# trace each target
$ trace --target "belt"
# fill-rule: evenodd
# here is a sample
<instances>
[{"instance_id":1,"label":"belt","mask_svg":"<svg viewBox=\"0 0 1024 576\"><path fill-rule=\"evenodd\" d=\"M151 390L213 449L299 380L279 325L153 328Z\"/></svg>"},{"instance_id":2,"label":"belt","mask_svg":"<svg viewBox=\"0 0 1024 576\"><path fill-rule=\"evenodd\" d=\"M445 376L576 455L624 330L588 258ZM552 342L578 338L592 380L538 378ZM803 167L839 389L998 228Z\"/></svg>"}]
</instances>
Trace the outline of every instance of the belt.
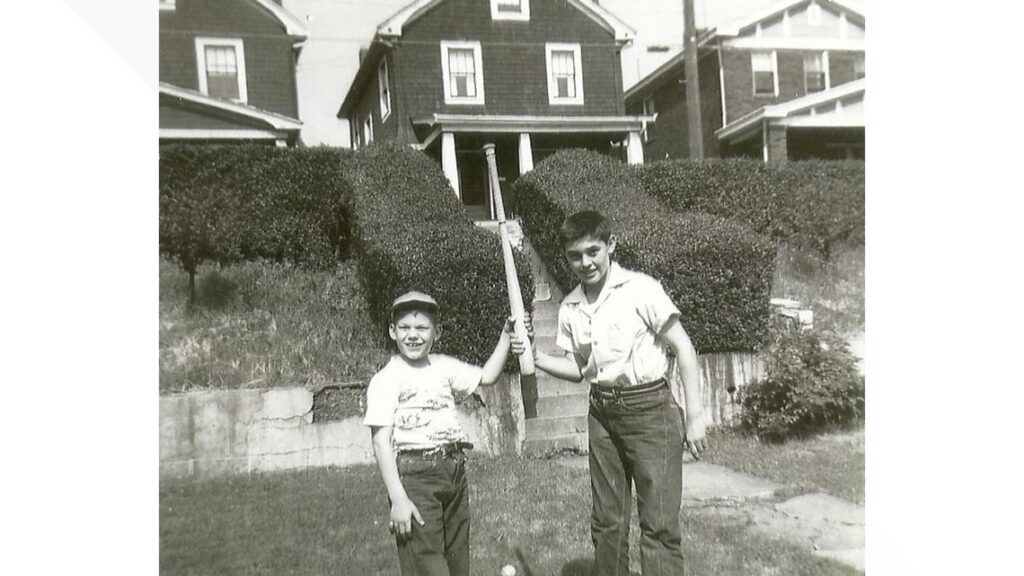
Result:
<instances>
[{"instance_id":1,"label":"belt","mask_svg":"<svg viewBox=\"0 0 1024 576\"><path fill-rule=\"evenodd\" d=\"M448 457L473 448L473 444L468 442L454 442L440 445L436 447L423 449L418 449L400 450L398 454L400 456L406 455L410 456L429 457Z\"/></svg>"},{"instance_id":2,"label":"belt","mask_svg":"<svg viewBox=\"0 0 1024 576\"><path fill-rule=\"evenodd\" d=\"M667 382L663 377L652 382L628 387L616 387L604 386L596 384L591 385L590 395L595 398L610 399L616 399L622 397L629 397L639 395L656 391L666 386Z\"/></svg>"}]
</instances>

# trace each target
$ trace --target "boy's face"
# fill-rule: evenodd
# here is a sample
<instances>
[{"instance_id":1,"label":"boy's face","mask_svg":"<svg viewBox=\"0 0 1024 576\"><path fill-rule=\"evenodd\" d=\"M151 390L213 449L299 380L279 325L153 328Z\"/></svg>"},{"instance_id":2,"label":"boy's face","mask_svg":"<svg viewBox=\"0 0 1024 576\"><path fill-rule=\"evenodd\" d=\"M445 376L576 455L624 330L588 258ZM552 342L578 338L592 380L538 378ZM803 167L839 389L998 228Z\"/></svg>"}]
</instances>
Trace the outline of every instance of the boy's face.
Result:
<instances>
[{"instance_id":1,"label":"boy's face","mask_svg":"<svg viewBox=\"0 0 1024 576\"><path fill-rule=\"evenodd\" d=\"M615 236L610 237L608 243L591 235L571 242L564 247L564 254L571 269L585 286L601 285L606 277L611 264L610 256L614 251L616 244Z\"/></svg>"},{"instance_id":2,"label":"boy's face","mask_svg":"<svg viewBox=\"0 0 1024 576\"><path fill-rule=\"evenodd\" d=\"M413 310L401 315L389 326L389 335L396 343L399 353L408 360L416 361L426 358L439 336L439 330L430 316L422 312Z\"/></svg>"}]
</instances>

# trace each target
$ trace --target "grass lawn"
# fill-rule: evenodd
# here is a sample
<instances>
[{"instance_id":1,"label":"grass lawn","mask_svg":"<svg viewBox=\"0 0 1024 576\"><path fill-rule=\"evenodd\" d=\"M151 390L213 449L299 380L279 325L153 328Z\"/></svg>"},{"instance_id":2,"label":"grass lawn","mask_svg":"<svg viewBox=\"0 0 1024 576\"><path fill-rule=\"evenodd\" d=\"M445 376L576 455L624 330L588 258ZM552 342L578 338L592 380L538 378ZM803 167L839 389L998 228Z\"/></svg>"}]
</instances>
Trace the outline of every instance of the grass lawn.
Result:
<instances>
[{"instance_id":1,"label":"grass lawn","mask_svg":"<svg viewBox=\"0 0 1024 576\"><path fill-rule=\"evenodd\" d=\"M160 561L162 574L399 574L393 543L386 529L387 513L386 495L375 466L357 466L341 469L324 469L243 476L211 480L164 480L160 488ZM471 539L473 574L497 574L504 564L515 563L521 575L585 575L592 557L589 529L590 492L587 471L566 467L550 460L491 459L471 461L469 470L473 505L473 529ZM759 575L764 574L807 575L858 574L853 570L783 541L767 538L750 528L744 519L716 514L712 509L688 508L683 510L684 544L688 572L695 574ZM639 573L638 530L634 513L631 543L631 567ZM517 560L517 554L526 561L526 566Z\"/></svg>"},{"instance_id":2,"label":"grass lawn","mask_svg":"<svg viewBox=\"0 0 1024 576\"><path fill-rule=\"evenodd\" d=\"M807 439L792 440L784 444L768 444L727 429L716 429L708 436L712 447L705 457L706 461L790 486L794 494L819 491L857 503L864 504L865 488L864 429L853 432L826 434Z\"/></svg>"},{"instance_id":3,"label":"grass lawn","mask_svg":"<svg viewBox=\"0 0 1024 576\"><path fill-rule=\"evenodd\" d=\"M161 393L220 388L264 388L280 386L305 386L314 390L333 385L366 382L389 353L375 336L353 263L341 263L334 271L311 271L287 265L264 262L244 263L219 269L214 265L203 266L197 275L197 306L188 307L188 275L170 261L160 260L159 340L160 344L159 380Z\"/></svg>"},{"instance_id":4,"label":"grass lawn","mask_svg":"<svg viewBox=\"0 0 1024 576\"><path fill-rule=\"evenodd\" d=\"M865 326L864 283L865 252L863 247L846 246L837 248L831 258L826 260L815 254L794 249L782 244L776 258L776 267L771 296L797 299L813 311L815 327L848 336L863 331Z\"/></svg>"}]
</instances>

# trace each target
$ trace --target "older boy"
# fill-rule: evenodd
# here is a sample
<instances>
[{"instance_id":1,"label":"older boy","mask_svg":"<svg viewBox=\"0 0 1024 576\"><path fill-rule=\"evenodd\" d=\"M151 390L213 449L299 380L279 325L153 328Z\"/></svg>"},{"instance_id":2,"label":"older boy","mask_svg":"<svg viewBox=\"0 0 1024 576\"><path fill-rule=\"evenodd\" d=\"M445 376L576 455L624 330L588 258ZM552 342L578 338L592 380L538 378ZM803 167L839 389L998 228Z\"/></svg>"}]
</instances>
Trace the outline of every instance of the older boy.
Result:
<instances>
[{"instance_id":1,"label":"older boy","mask_svg":"<svg viewBox=\"0 0 1024 576\"><path fill-rule=\"evenodd\" d=\"M502 333L493 353L481 369L449 356L430 353L440 334L437 303L430 295L414 291L398 297L392 304L389 333L399 352L371 379L367 392L367 406L364 424L371 427L374 451L391 505L389 529L395 534L402 575L436 575L469 576L470 503L466 477L464 450L472 447L460 427L455 410L455 398L469 395L480 385L491 385L497 380L506 361L509 348L508 331Z\"/></svg>"},{"instance_id":2,"label":"older boy","mask_svg":"<svg viewBox=\"0 0 1024 576\"><path fill-rule=\"evenodd\" d=\"M617 245L607 220L597 211L582 211L567 218L560 230L560 241L568 264L581 283L561 301L556 342L566 355L535 354L537 368L569 381L587 380L591 386L589 416L589 458L593 502L591 530L595 553L594 575L628 575L628 535L631 501L631 483L635 484L641 534L641 563L644 576L677 576L683 574L679 512L681 503L682 421L667 380L669 368L665 345L673 350L681 373L687 413L684 438L695 458L706 446L696 353L679 320L679 311L656 280L644 274L624 269L610 259ZM519 354L524 345L513 336L512 351Z\"/></svg>"}]
</instances>

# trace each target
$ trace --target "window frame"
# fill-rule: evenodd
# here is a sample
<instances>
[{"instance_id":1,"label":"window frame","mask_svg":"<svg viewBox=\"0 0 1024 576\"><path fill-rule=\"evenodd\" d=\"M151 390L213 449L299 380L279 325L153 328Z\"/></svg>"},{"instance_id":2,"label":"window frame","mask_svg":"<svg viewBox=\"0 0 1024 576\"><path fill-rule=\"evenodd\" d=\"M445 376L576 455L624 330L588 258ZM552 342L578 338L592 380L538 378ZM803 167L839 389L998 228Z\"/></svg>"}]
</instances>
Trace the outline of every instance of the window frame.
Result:
<instances>
[{"instance_id":1,"label":"window frame","mask_svg":"<svg viewBox=\"0 0 1024 576\"><path fill-rule=\"evenodd\" d=\"M385 56L378 67L378 85L379 93L380 115L382 124L390 115L392 109L391 102L391 95L390 82L388 74L387 60Z\"/></svg>"},{"instance_id":2,"label":"window frame","mask_svg":"<svg viewBox=\"0 0 1024 576\"><path fill-rule=\"evenodd\" d=\"M803 66L804 88L805 94L809 94L821 92L829 90L831 86L829 68L829 60L827 51L823 51L811 54L805 54L803 57ZM815 56L820 63L821 71L817 73L822 74L823 80L823 86L821 90L810 91L808 84L808 66L807 68L808 58L814 58Z\"/></svg>"},{"instance_id":3,"label":"window frame","mask_svg":"<svg viewBox=\"0 0 1024 576\"><path fill-rule=\"evenodd\" d=\"M443 87L445 103L451 105L485 105L485 99L481 45L479 41L456 41L442 40L440 43ZM454 49L472 49L474 57L474 65L476 96L453 96L451 90L449 58L449 50Z\"/></svg>"},{"instance_id":4,"label":"window frame","mask_svg":"<svg viewBox=\"0 0 1024 576\"><path fill-rule=\"evenodd\" d=\"M164 11L176 11L176 0L159 0L159 10Z\"/></svg>"},{"instance_id":5,"label":"window frame","mask_svg":"<svg viewBox=\"0 0 1024 576\"><path fill-rule=\"evenodd\" d=\"M861 54L861 55L855 57L853 62L854 74L854 80L858 80L864 78L866 74L865 69L865 55ZM858 77L858 73L860 74Z\"/></svg>"},{"instance_id":6,"label":"window frame","mask_svg":"<svg viewBox=\"0 0 1024 576\"><path fill-rule=\"evenodd\" d=\"M530 11L529 0L520 0L520 12L499 11L500 0L490 0L491 14L492 20L501 21L530 21Z\"/></svg>"},{"instance_id":7,"label":"window frame","mask_svg":"<svg viewBox=\"0 0 1024 576\"><path fill-rule=\"evenodd\" d=\"M546 67L549 105L566 105L575 106L584 105L585 101L583 88L582 53L580 43L545 43ZM569 51L573 52L574 72L574 86L576 90L576 97L559 97L552 64L552 54L556 51Z\"/></svg>"},{"instance_id":8,"label":"window frame","mask_svg":"<svg viewBox=\"0 0 1024 576\"><path fill-rule=\"evenodd\" d=\"M779 96L779 81L778 66L777 51L774 50L770 51L751 51L751 68L752 92L755 97L767 97L774 98ZM773 78L773 91L770 93L757 91L756 72L765 72L765 70L758 70L754 68L754 59L755 55L765 55L769 56L771 64L771 71Z\"/></svg>"},{"instance_id":9,"label":"window frame","mask_svg":"<svg viewBox=\"0 0 1024 576\"><path fill-rule=\"evenodd\" d=\"M198 73L199 91L205 95L216 98L218 96L210 96L209 91L206 58L206 48L210 46L230 46L235 49L236 69L239 97L231 100L237 102L244 103L248 101L244 44L242 38L204 37L196 37L195 42L197 71Z\"/></svg>"}]
</instances>

